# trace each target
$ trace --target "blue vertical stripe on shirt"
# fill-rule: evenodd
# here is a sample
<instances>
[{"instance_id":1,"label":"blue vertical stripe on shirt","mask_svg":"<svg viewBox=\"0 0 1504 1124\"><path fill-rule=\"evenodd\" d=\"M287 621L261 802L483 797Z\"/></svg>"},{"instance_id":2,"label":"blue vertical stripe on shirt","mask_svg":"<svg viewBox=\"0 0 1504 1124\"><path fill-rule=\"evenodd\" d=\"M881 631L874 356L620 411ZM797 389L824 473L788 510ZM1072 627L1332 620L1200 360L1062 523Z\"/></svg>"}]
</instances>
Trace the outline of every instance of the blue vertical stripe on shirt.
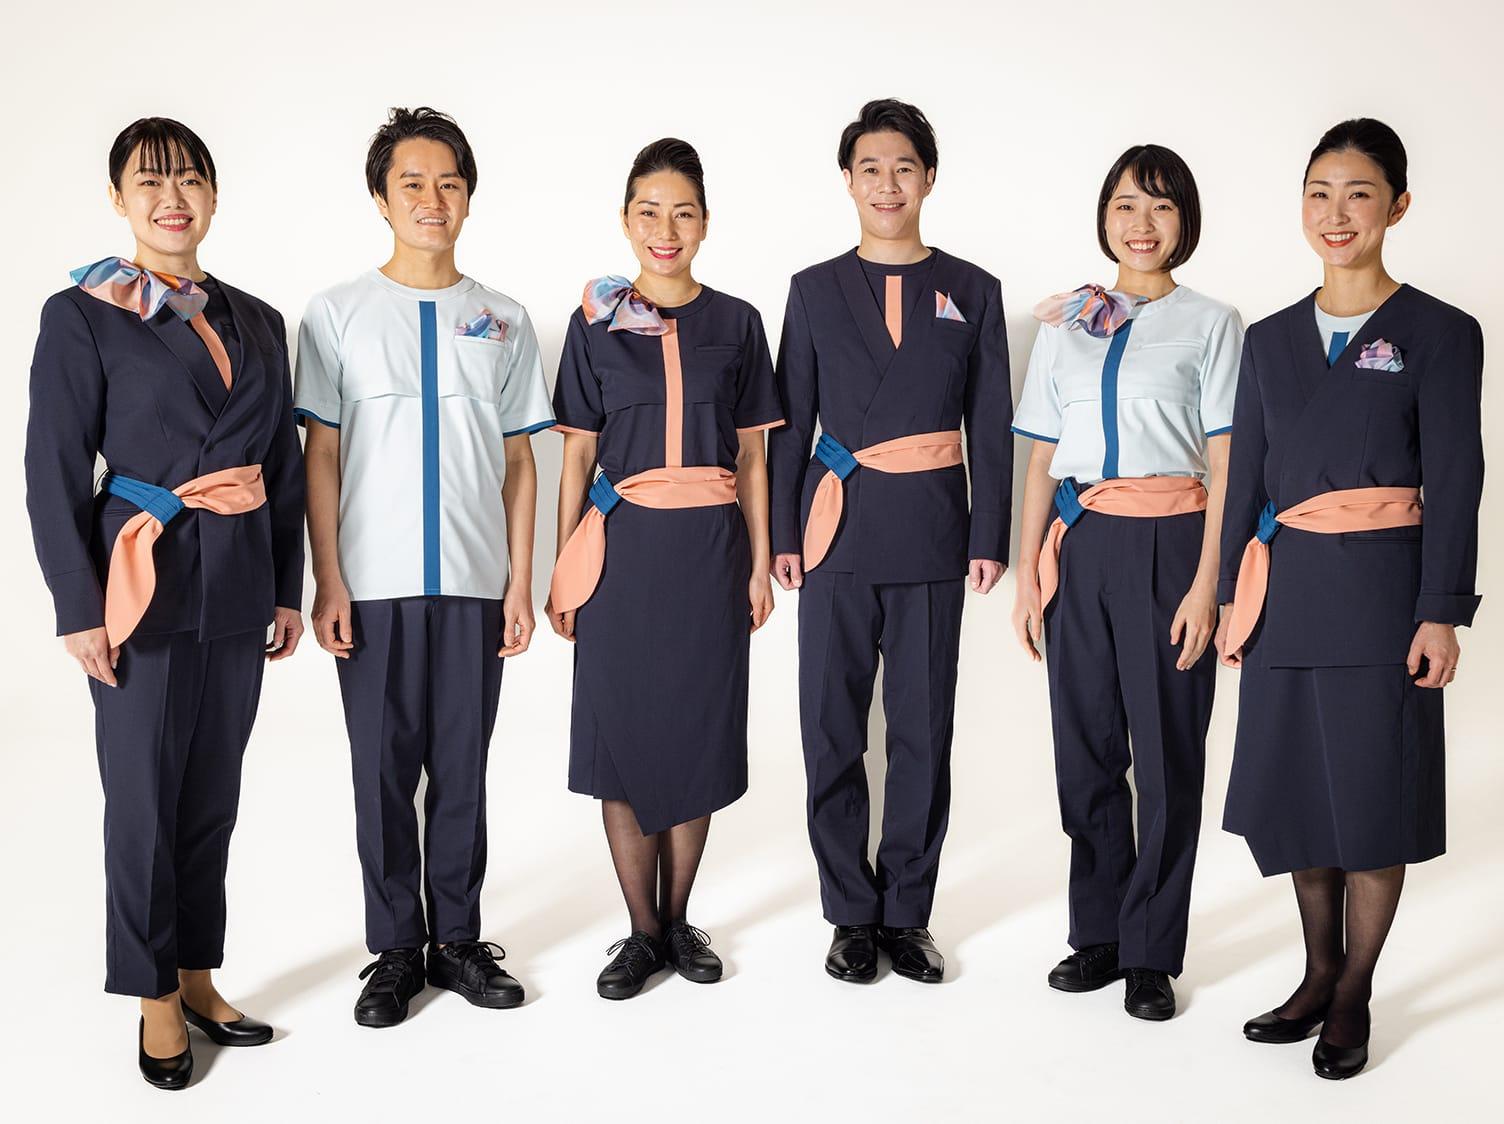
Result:
<instances>
[{"instance_id":1,"label":"blue vertical stripe on shirt","mask_svg":"<svg viewBox=\"0 0 1504 1124\"><path fill-rule=\"evenodd\" d=\"M438 412L436 303L431 301L419 301L422 413L423 567L425 596L441 595L441 564L439 531L440 503L439 416Z\"/></svg>"},{"instance_id":2,"label":"blue vertical stripe on shirt","mask_svg":"<svg viewBox=\"0 0 1504 1124\"><path fill-rule=\"evenodd\" d=\"M1333 367L1347 346L1351 334L1346 331L1334 331L1329 346L1327 360L1329 367Z\"/></svg>"},{"instance_id":3,"label":"blue vertical stripe on shirt","mask_svg":"<svg viewBox=\"0 0 1504 1124\"><path fill-rule=\"evenodd\" d=\"M1122 358L1134 321L1130 319L1121 325L1112 336L1102 369L1101 396L1102 419L1105 447L1102 475L1104 480L1118 478L1119 470L1118 394L1118 377Z\"/></svg>"}]
</instances>

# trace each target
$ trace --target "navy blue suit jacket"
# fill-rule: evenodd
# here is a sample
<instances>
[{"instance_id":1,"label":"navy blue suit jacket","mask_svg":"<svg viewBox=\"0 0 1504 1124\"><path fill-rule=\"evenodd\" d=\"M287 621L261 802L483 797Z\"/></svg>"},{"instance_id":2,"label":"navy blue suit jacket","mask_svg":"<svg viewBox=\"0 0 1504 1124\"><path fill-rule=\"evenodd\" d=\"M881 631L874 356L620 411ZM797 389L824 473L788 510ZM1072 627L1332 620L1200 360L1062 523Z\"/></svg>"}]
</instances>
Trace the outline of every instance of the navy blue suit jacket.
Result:
<instances>
[{"instance_id":1,"label":"navy blue suit jacket","mask_svg":"<svg viewBox=\"0 0 1504 1124\"><path fill-rule=\"evenodd\" d=\"M896 350L854 250L803 271L792 279L776 369L787 424L768 435L772 550L776 553L802 553L803 528L825 465L810 455L817 426L851 451L909 435L964 428L970 477L970 505L966 466L903 474L858 468L846 479L842 524L820 570L851 573L867 584L933 581L963 576L972 557L1007 562L1010 531L1012 474L1011 383L1000 283L980 268L938 250L925 287L905 297L915 302ZM967 322L936 318L932 289L950 295Z\"/></svg>"},{"instance_id":2,"label":"navy blue suit jacket","mask_svg":"<svg viewBox=\"0 0 1504 1124\"><path fill-rule=\"evenodd\" d=\"M54 599L58 635L101 626L109 553L120 528L140 509L95 489L96 454L118 473L170 489L212 471L261 463L269 502L253 512L229 517L187 508L170 522L154 548L157 588L136 634L194 631L204 640L267 627L277 606L302 607L304 476L291 407L291 384L284 324L279 312L248 294L222 284L240 340L240 363L228 392L206 348L192 328L165 307L149 321L72 287L45 302L31 373L26 455L27 503L38 560Z\"/></svg>"},{"instance_id":3,"label":"navy blue suit jacket","mask_svg":"<svg viewBox=\"0 0 1504 1124\"><path fill-rule=\"evenodd\" d=\"M1470 625L1480 599L1474 591L1483 464L1480 411L1483 347L1480 325L1471 316L1409 286L1403 286L1373 313L1330 369L1314 317L1314 294L1254 325L1247 331L1235 407L1222 544L1219 602L1231 601L1239 562L1265 504L1272 499L1279 510L1328 491L1369 487L1421 487L1424 507L1422 526L1325 535L1282 527L1272 541L1269 591L1259 631L1251 639L1247 655L1264 666L1352 666L1404 663L1418 621ZM1362 346L1381 338L1399 347L1404 370L1394 373L1356 367Z\"/></svg>"}]
</instances>

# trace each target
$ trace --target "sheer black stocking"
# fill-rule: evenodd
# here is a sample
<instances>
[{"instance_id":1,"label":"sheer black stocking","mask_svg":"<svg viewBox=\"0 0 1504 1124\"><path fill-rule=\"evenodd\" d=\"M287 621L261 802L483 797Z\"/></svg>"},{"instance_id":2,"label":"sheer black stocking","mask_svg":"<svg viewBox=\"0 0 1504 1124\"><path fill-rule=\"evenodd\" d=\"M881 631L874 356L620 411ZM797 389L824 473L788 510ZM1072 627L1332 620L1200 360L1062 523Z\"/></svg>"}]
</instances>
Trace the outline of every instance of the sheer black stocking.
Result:
<instances>
[{"instance_id":1,"label":"sheer black stocking","mask_svg":"<svg viewBox=\"0 0 1504 1124\"><path fill-rule=\"evenodd\" d=\"M663 937L657 911L658 870L661 834L643 836L632 808L626 801L602 800L603 822L617 876L628 910L632 931L643 931L656 938Z\"/></svg>"},{"instance_id":2,"label":"sheer black stocking","mask_svg":"<svg viewBox=\"0 0 1504 1124\"><path fill-rule=\"evenodd\" d=\"M1292 876L1301 919L1306 955L1305 973L1299 987L1274 1013L1283 1018L1295 1020L1315 1015L1329 1005L1344 963L1343 938L1344 872L1336 868L1311 868L1293 872Z\"/></svg>"},{"instance_id":3,"label":"sheer black stocking","mask_svg":"<svg viewBox=\"0 0 1504 1124\"><path fill-rule=\"evenodd\" d=\"M1369 1033L1369 1003L1376 966L1393 921L1404 882L1405 866L1399 865L1378 870L1346 872L1346 955L1321 1036L1323 1040L1334 1046L1355 1047L1367 1041Z\"/></svg>"},{"instance_id":4,"label":"sheer black stocking","mask_svg":"<svg viewBox=\"0 0 1504 1124\"><path fill-rule=\"evenodd\" d=\"M706 816L676 825L660 835L659 873L660 897L660 917L665 925L686 918L687 904L707 841L711 816Z\"/></svg>"}]
</instances>

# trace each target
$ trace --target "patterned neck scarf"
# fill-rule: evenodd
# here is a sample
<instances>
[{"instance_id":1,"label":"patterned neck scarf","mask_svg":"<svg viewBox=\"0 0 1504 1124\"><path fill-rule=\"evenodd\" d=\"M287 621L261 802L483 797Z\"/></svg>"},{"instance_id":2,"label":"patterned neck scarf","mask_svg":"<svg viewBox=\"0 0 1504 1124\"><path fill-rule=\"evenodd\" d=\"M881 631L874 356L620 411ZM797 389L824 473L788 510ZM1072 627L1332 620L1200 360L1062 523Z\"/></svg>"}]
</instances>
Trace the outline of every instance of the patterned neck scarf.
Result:
<instances>
[{"instance_id":1,"label":"patterned neck scarf","mask_svg":"<svg viewBox=\"0 0 1504 1124\"><path fill-rule=\"evenodd\" d=\"M627 279L613 274L592 280L586 285L582 300L582 307L588 322L593 324L609 318L608 332L624 330L638 334L660 336L668 332L668 325L655 306L638 292Z\"/></svg>"},{"instance_id":2,"label":"patterned neck scarf","mask_svg":"<svg viewBox=\"0 0 1504 1124\"><path fill-rule=\"evenodd\" d=\"M1054 326L1069 329L1081 328L1095 338L1110 338L1131 316L1134 307L1146 302L1147 298L1105 289L1099 285L1088 284L1069 292L1054 295L1040 302L1033 310L1033 315L1042 322Z\"/></svg>"},{"instance_id":3,"label":"patterned neck scarf","mask_svg":"<svg viewBox=\"0 0 1504 1124\"><path fill-rule=\"evenodd\" d=\"M182 320L187 321L202 313L208 302L208 294L188 279L144 269L122 258L111 257L71 271L71 279L87 293L105 302L138 314L144 322L155 316L165 304Z\"/></svg>"}]
</instances>

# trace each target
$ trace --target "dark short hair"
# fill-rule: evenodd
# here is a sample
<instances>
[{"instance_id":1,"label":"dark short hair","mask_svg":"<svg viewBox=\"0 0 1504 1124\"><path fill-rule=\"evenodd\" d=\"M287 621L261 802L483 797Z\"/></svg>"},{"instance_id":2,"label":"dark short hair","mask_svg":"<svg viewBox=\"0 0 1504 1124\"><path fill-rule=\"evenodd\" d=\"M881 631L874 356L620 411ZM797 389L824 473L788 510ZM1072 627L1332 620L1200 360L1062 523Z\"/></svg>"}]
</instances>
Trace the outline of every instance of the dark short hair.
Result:
<instances>
[{"instance_id":1,"label":"dark short hair","mask_svg":"<svg viewBox=\"0 0 1504 1124\"><path fill-rule=\"evenodd\" d=\"M897 132L904 136L913 146L925 170L936 169L938 161L938 150L934 130L921 110L910 104L890 98L870 101L862 107L857 118L843 129L838 148L838 164L844 170L851 170L854 150L859 139L866 134L884 132Z\"/></svg>"},{"instance_id":2,"label":"dark short hair","mask_svg":"<svg viewBox=\"0 0 1504 1124\"><path fill-rule=\"evenodd\" d=\"M1309 179L1311 168L1320 157L1333 152L1353 151L1369 158L1379 166L1396 198L1408 189L1408 168L1407 154L1397 133L1385 123L1372 118L1354 118L1342 122L1327 130L1312 151L1306 167L1303 183Z\"/></svg>"},{"instance_id":3,"label":"dark short hair","mask_svg":"<svg viewBox=\"0 0 1504 1124\"><path fill-rule=\"evenodd\" d=\"M465 135L452 117L424 105L415 109L396 107L390 109L387 122L372 136L365 165L366 184L371 193L386 199L386 183L396 147L404 140L418 138L442 142L452 150L459 171L466 181L468 194L473 195L476 189L478 176L474 154Z\"/></svg>"},{"instance_id":4,"label":"dark short hair","mask_svg":"<svg viewBox=\"0 0 1504 1124\"><path fill-rule=\"evenodd\" d=\"M110 149L108 163L110 183L119 191L131 155L140 146L141 158L138 168L158 171L164 174L178 174L188 170L197 171L209 181L211 188L217 191L217 175L214 162L205 143L187 126L173 119L162 117L145 117L134 121L117 135Z\"/></svg>"},{"instance_id":5,"label":"dark short hair","mask_svg":"<svg viewBox=\"0 0 1504 1124\"><path fill-rule=\"evenodd\" d=\"M1106 211L1123 176L1128 173L1139 189L1154 198L1169 199L1180 213L1180 233L1178 242L1165 264L1166 271L1177 269L1190 259L1199 242L1201 219L1199 193L1190 168L1176 152L1160 144L1133 145L1119 157L1105 177L1099 196L1097 211L1097 228L1099 247L1113 263L1119 260L1109 243L1106 231Z\"/></svg>"},{"instance_id":6,"label":"dark short hair","mask_svg":"<svg viewBox=\"0 0 1504 1124\"><path fill-rule=\"evenodd\" d=\"M694 188L701 209L708 214L705 191L703 166L696 150L687 142L677 138L667 137L652 142L639 151L634 160L627 179L623 208L630 206L638 179L662 171L675 172L687 178Z\"/></svg>"}]
</instances>

